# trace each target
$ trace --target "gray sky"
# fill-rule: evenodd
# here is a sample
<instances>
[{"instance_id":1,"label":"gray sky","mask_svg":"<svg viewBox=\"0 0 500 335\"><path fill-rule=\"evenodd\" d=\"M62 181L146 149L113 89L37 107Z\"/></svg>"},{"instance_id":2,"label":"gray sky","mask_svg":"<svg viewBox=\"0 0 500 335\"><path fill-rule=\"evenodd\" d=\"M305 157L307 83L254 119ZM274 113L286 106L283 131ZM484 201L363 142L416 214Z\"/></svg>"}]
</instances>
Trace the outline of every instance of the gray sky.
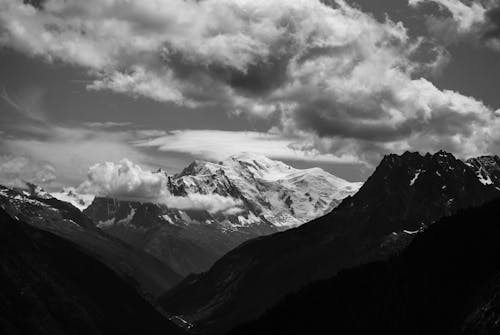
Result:
<instances>
[{"instance_id":1,"label":"gray sky","mask_svg":"<svg viewBox=\"0 0 500 335\"><path fill-rule=\"evenodd\" d=\"M432 151L444 149L462 157L499 153L500 101L496 79L500 73L500 9L495 1L423 0L352 0L348 1L288 0L118 1L39 0L35 6L20 1L0 0L0 180L27 179L52 189L81 183L91 165L126 158L146 168L163 167L171 172L177 172L195 158L216 161L243 151L257 152L301 168L319 166L350 181L365 180L385 153L409 150Z\"/></svg>"}]
</instances>

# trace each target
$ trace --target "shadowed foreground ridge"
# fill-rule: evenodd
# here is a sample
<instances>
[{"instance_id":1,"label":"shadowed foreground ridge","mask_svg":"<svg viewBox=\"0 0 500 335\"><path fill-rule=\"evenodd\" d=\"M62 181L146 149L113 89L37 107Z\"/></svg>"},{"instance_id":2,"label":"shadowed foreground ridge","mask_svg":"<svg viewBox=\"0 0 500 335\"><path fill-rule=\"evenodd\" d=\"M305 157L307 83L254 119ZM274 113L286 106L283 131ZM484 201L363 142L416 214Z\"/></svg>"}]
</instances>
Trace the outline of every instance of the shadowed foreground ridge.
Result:
<instances>
[{"instance_id":1,"label":"shadowed foreground ridge","mask_svg":"<svg viewBox=\"0 0 500 335\"><path fill-rule=\"evenodd\" d=\"M424 232L419 234L405 251L390 260L366 265L341 272L334 278L314 284L287 298L255 322L241 326L230 333L234 335L253 334L318 334L327 329L334 334L478 334L498 334L500 329L500 227L498 220L500 213L500 199L478 208L465 210L439 221Z\"/></svg>"},{"instance_id":2,"label":"shadowed foreground ridge","mask_svg":"<svg viewBox=\"0 0 500 335\"><path fill-rule=\"evenodd\" d=\"M179 330L148 303L131 287L110 269L84 253L74 244L52 234L30 226L9 216L4 210L0 208L0 284L2 288L0 295L0 334L182 334Z\"/></svg>"}]
</instances>

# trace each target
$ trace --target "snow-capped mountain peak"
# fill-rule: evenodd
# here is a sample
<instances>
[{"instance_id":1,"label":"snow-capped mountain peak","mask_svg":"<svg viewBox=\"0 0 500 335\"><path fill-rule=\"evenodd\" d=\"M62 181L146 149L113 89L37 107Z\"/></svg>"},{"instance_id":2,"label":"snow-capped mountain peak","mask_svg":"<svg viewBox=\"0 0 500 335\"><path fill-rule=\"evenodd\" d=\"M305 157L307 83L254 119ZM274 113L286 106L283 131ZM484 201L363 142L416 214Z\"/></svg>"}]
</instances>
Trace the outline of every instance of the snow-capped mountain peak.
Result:
<instances>
[{"instance_id":1,"label":"snow-capped mountain peak","mask_svg":"<svg viewBox=\"0 0 500 335\"><path fill-rule=\"evenodd\" d=\"M299 225L324 214L331 210L344 198L355 193L362 183L352 183L332 175L320 168L302 169L296 169L280 161L270 159L261 155L246 152L241 154L231 156L223 161L215 163L198 160L193 162L178 175L171 179L172 193L182 195L195 193L208 194L215 194L243 201L247 210L252 217L260 217L270 222L280 229Z\"/></svg>"}]
</instances>

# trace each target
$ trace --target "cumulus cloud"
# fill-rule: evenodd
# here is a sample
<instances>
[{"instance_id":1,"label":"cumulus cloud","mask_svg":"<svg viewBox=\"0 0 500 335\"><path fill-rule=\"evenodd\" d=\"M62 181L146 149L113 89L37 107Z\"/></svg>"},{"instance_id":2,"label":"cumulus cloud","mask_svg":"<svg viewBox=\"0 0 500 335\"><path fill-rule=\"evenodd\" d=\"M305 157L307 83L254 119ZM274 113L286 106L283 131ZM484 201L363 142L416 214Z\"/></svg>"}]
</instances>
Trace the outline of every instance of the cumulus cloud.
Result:
<instances>
[{"instance_id":1,"label":"cumulus cloud","mask_svg":"<svg viewBox=\"0 0 500 335\"><path fill-rule=\"evenodd\" d=\"M119 198L155 200L162 196L167 189L167 180L165 175L161 173L154 173L143 169L125 158L118 163L108 162L96 164L90 167L87 175L87 179L78 187L78 191L82 193L91 193L100 196L109 196Z\"/></svg>"},{"instance_id":2,"label":"cumulus cloud","mask_svg":"<svg viewBox=\"0 0 500 335\"><path fill-rule=\"evenodd\" d=\"M171 194L168 188L168 176L162 172L153 172L145 169L127 159L123 159L117 163L109 162L96 164L89 168L86 180L78 186L77 191L84 194L93 194L97 196L105 196L120 199L159 203L164 204L171 208L206 210L212 213L224 211L233 210L242 205L242 201L218 195L206 194L191 194L184 196L175 196Z\"/></svg>"},{"instance_id":3,"label":"cumulus cloud","mask_svg":"<svg viewBox=\"0 0 500 335\"><path fill-rule=\"evenodd\" d=\"M35 161L27 157L8 155L0 155L0 184L10 186L21 187L25 187L27 181L28 182L43 186L48 185L56 179L56 171L53 166L45 162Z\"/></svg>"},{"instance_id":4,"label":"cumulus cloud","mask_svg":"<svg viewBox=\"0 0 500 335\"><path fill-rule=\"evenodd\" d=\"M437 52L435 58L423 61L416 56L430 46L423 38L411 39L403 25L388 19L381 22L340 0L327 4L318 0L174 0L108 1L46 0L39 6L31 6L20 1L0 0L0 44L32 55L59 60L87 68L96 79L88 88L99 90L105 89L195 108L213 106L237 113L246 113L278 120L272 130L284 136L304 139L302 143L293 143L290 148L315 149L318 155L353 156L365 161L376 160L379 154L399 149L427 150L446 149L460 155L476 154L490 151L498 132L498 117L493 110L475 99L455 92L440 89L421 77L422 73L440 67L443 53ZM449 0L411 0L412 5L432 1L451 13L458 30L472 29L484 16L486 6Z\"/></svg>"}]
</instances>

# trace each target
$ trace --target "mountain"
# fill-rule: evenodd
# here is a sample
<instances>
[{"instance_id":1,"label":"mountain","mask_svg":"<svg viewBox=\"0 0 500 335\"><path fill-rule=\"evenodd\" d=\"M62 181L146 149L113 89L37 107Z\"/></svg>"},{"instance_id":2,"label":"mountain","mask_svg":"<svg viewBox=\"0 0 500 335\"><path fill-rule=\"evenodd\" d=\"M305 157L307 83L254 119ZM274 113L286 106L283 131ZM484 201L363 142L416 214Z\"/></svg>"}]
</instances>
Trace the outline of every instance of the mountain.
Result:
<instances>
[{"instance_id":1,"label":"mountain","mask_svg":"<svg viewBox=\"0 0 500 335\"><path fill-rule=\"evenodd\" d=\"M180 330L164 317L129 285L104 265L84 252L76 244L13 218L0 208L0 282L2 289L0 293L0 334L45 334L49 335L68 334L183 334Z\"/></svg>"},{"instance_id":2,"label":"mountain","mask_svg":"<svg viewBox=\"0 0 500 335\"><path fill-rule=\"evenodd\" d=\"M47 231L73 242L79 246L86 252L104 263L144 293L150 296L155 297L166 291L181 279L181 276L149 254L133 247L116 238L111 236L95 226L93 222L79 210L70 204L59 200L35 185L28 184L28 188L24 190L0 186L0 207L12 216L40 229Z\"/></svg>"},{"instance_id":3,"label":"mountain","mask_svg":"<svg viewBox=\"0 0 500 335\"><path fill-rule=\"evenodd\" d=\"M500 215L500 199L480 207L466 210L441 220L416 236L412 243L399 255L388 260L343 271L333 278L313 284L297 293L286 298L256 321L243 325L232 331L231 335L256 334L316 334L328 332L335 334L443 334L500 334L500 258L500 227L497 220Z\"/></svg>"},{"instance_id":4,"label":"mountain","mask_svg":"<svg viewBox=\"0 0 500 335\"><path fill-rule=\"evenodd\" d=\"M190 198L196 200L198 196L212 197L240 204L239 209L213 211L202 209L175 209L162 204L143 203L98 197L84 210L85 214L94 220L101 229L122 240L150 253L182 275L205 271L220 257L246 240L284 230L301 224L331 211L343 198L356 192L362 184L348 182L317 168L301 170L259 155L245 153L218 163L195 161L177 175L168 177L168 192L178 197ZM156 173L166 173L160 170Z\"/></svg>"},{"instance_id":5,"label":"mountain","mask_svg":"<svg viewBox=\"0 0 500 335\"><path fill-rule=\"evenodd\" d=\"M351 183L330 174L319 168L303 169L296 169L281 162L269 159L265 156L247 153L239 154L217 164L203 161L195 161L180 173L172 179L173 191L181 195L194 193L207 194L216 194L242 200L253 216L267 220L276 227L282 227L286 228L298 226L330 211L339 204L342 199L355 193L361 187L362 183Z\"/></svg>"},{"instance_id":6,"label":"mountain","mask_svg":"<svg viewBox=\"0 0 500 335\"><path fill-rule=\"evenodd\" d=\"M482 157L472 158L467 160L467 164L473 168L476 172L476 174L482 183L486 185L500 185L500 158L497 156L480 156Z\"/></svg>"},{"instance_id":7,"label":"mountain","mask_svg":"<svg viewBox=\"0 0 500 335\"><path fill-rule=\"evenodd\" d=\"M94 195L84 194L78 193L78 191L72 187L68 187L59 192L51 192L50 195L55 198L62 201L67 202L71 204L75 207L82 211L91 205L95 197Z\"/></svg>"},{"instance_id":8,"label":"mountain","mask_svg":"<svg viewBox=\"0 0 500 335\"><path fill-rule=\"evenodd\" d=\"M476 165L456 159L452 154L441 151L432 155L407 152L400 156L392 154L385 156L374 172L355 195L347 198L329 214L296 228L246 242L220 259L205 273L188 277L161 298L163 307L170 313L181 316L200 331L209 332L224 332L236 324L256 318L286 295L299 289L312 282L331 277L342 269L385 258L404 249L418 233L440 218L450 215L464 208L480 205L500 195L498 185L487 183L480 177Z\"/></svg>"},{"instance_id":9,"label":"mountain","mask_svg":"<svg viewBox=\"0 0 500 335\"><path fill-rule=\"evenodd\" d=\"M234 215L225 215L221 213L211 213L201 210L183 210L173 209L161 204L143 203L105 198L98 198L83 212L96 222L98 227L107 233L129 244L154 256L183 276L209 268L217 258L244 241L254 237L275 232L275 228L268 222L264 221L253 224L242 224L237 226L232 223L237 222L238 217Z\"/></svg>"}]
</instances>

